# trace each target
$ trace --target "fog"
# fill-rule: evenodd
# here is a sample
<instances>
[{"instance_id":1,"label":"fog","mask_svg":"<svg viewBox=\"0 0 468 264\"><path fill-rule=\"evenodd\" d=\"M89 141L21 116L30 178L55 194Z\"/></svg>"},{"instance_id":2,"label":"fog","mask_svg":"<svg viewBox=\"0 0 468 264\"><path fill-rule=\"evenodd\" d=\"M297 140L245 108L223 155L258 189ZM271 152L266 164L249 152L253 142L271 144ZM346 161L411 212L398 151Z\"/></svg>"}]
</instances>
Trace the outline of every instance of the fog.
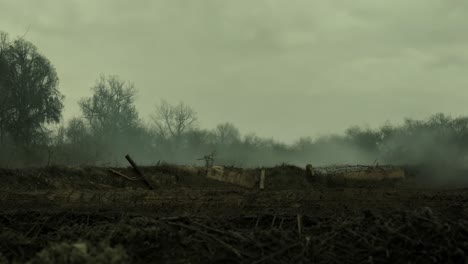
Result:
<instances>
[{"instance_id":1,"label":"fog","mask_svg":"<svg viewBox=\"0 0 468 264\"><path fill-rule=\"evenodd\" d=\"M130 154L142 165L154 165L163 162L204 166L203 156L214 153L215 164L242 167L273 166L280 164L326 166L337 164L389 164L422 167L425 175L439 175L458 181L466 169L468 153L468 121L466 109L468 81L465 77L468 67L468 3L461 1L415 0L410 2L374 0L343 1L205 0L191 2L179 0L143 1L106 0L102 1L22 0L0 2L0 167L65 165L70 166L126 166L125 155Z\"/></svg>"}]
</instances>

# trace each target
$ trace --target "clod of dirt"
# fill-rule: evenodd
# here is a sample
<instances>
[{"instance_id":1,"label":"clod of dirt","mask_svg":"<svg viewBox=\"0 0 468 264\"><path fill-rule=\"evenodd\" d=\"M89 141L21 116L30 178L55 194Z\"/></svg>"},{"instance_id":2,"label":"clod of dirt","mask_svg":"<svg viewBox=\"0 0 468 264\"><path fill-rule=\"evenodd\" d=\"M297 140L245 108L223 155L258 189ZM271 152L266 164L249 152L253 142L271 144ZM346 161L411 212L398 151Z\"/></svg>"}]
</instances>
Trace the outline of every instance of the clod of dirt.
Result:
<instances>
[{"instance_id":1,"label":"clod of dirt","mask_svg":"<svg viewBox=\"0 0 468 264\"><path fill-rule=\"evenodd\" d=\"M128 256L125 250L122 246L112 247L103 243L97 246L93 246L83 242L74 243L62 242L52 244L41 251L28 263L33 264L65 263L76 264L88 263L105 264L121 264L130 262Z\"/></svg>"}]
</instances>

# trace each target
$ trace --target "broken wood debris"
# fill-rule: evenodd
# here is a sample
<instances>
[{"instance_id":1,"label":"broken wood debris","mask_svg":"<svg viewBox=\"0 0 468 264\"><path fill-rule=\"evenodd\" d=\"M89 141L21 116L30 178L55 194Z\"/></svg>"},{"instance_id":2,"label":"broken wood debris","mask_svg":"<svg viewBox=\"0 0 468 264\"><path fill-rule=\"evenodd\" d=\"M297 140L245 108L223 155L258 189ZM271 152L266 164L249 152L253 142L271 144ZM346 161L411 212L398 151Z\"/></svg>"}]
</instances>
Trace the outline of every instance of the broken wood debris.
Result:
<instances>
[{"instance_id":1,"label":"broken wood debris","mask_svg":"<svg viewBox=\"0 0 468 264\"><path fill-rule=\"evenodd\" d=\"M140 178L132 177L128 176L113 169L109 169L109 173L110 172L116 175L124 178L131 181L138 181L139 179Z\"/></svg>"},{"instance_id":2,"label":"broken wood debris","mask_svg":"<svg viewBox=\"0 0 468 264\"><path fill-rule=\"evenodd\" d=\"M245 169L239 170L230 170L225 168L221 166L213 166L208 169L206 177L210 179L228 183L239 186L249 188L255 188L258 183L258 174L256 175L251 171Z\"/></svg>"},{"instance_id":3,"label":"broken wood debris","mask_svg":"<svg viewBox=\"0 0 468 264\"><path fill-rule=\"evenodd\" d=\"M130 156L130 155L127 154L125 157L135 170L142 178L150 190L156 189L151 182L151 181L148 180L143 173L136 164Z\"/></svg>"}]
</instances>

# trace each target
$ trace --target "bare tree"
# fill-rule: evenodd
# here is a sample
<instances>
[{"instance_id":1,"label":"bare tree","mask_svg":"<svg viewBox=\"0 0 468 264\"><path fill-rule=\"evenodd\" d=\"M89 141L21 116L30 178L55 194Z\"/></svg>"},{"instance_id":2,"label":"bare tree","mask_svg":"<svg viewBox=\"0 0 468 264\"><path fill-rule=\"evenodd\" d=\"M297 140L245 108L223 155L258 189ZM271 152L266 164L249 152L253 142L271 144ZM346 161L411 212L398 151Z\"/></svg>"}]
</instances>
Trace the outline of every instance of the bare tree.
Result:
<instances>
[{"instance_id":1,"label":"bare tree","mask_svg":"<svg viewBox=\"0 0 468 264\"><path fill-rule=\"evenodd\" d=\"M91 126L94 131L101 134L116 133L120 133L125 131L138 125L138 115L134 103L136 91L133 84L122 81L116 76L111 76L107 77L102 75L97 81L95 86L92 87L93 95L87 98L83 98L79 103L84 116Z\"/></svg>"},{"instance_id":2,"label":"bare tree","mask_svg":"<svg viewBox=\"0 0 468 264\"><path fill-rule=\"evenodd\" d=\"M233 124L229 123L222 123L224 124L220 124L216 127L215 132L216 137L219 144L229 145L241 141L241 134L238 128L236 128Z\"/></svg>"},{"instance_id":3,"label":"bare tree","mask_svg":"<svg viewBox=\"0 0 468 264\"><path fill-rule=\"evenodd\" d=\"M156 106L155 114L151 116L152 119L156 127L158 133L162 136L167 137L171 137L177 140L179 140L183 134L194 129L198 120L196 112L191 107L187 105L182 102L176 105L172 105L163 99L160 104Z\"/></svg>"},{"instance_id":4,"label":"bare tree","mask_svg":"<svg viewBox=\"0 0 468 264\"><path fill-rule=\"evenodd\" d=\"M83 144L86 139L89 135L88 134L88 129L84 121L80 118L74 117L68 121L68 124L64 132L66 139L69 143L75 146L83 146Z\"/></svg>"},{"instance_id":5,"label":"bare tree","mask_svg":"<svg viewBox=\"0 0 468 264\"><path fill-rule=\"evenodd\" d=\"M79 101L83 116L90 128L90 135L89 140L85 137L81 139L92 143L91 147L96 154L95 158L100 159L98 156L102 156L108 161L114 160L117 164L122 155L130 150L135 139L135 132L139 130L140 122L136 108L135 102L136 90L133 84L122 80L116 75L107 76L101 75L98 79L96 83L91 89L93 93L90 97L84 98ZM75 130L72 134L84 132L85 127L81 122L73 124ZM67 136L75 137L70 134Z\"/></svg>"}]
</instances>

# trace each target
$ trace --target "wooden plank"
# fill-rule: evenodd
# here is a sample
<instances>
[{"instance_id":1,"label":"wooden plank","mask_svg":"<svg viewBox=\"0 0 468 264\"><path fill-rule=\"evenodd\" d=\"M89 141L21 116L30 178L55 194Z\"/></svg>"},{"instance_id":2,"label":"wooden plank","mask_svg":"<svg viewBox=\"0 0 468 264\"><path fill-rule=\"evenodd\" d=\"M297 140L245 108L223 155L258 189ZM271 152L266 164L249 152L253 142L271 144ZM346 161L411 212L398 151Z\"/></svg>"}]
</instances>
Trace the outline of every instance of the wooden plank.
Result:
<instances>
[{"instance_id":1,"label":"wooden plank","mask_svg":"<svg viewBox=\"0 0 468 264\"><path fill-rule=\"evenodd\" d=\"M122 177L128 180L132 181L136 181L139 179L137 178L130 177L124 174L112 169L109 169L110 172L114 174Z\"/></svg>"}]
</instances>

